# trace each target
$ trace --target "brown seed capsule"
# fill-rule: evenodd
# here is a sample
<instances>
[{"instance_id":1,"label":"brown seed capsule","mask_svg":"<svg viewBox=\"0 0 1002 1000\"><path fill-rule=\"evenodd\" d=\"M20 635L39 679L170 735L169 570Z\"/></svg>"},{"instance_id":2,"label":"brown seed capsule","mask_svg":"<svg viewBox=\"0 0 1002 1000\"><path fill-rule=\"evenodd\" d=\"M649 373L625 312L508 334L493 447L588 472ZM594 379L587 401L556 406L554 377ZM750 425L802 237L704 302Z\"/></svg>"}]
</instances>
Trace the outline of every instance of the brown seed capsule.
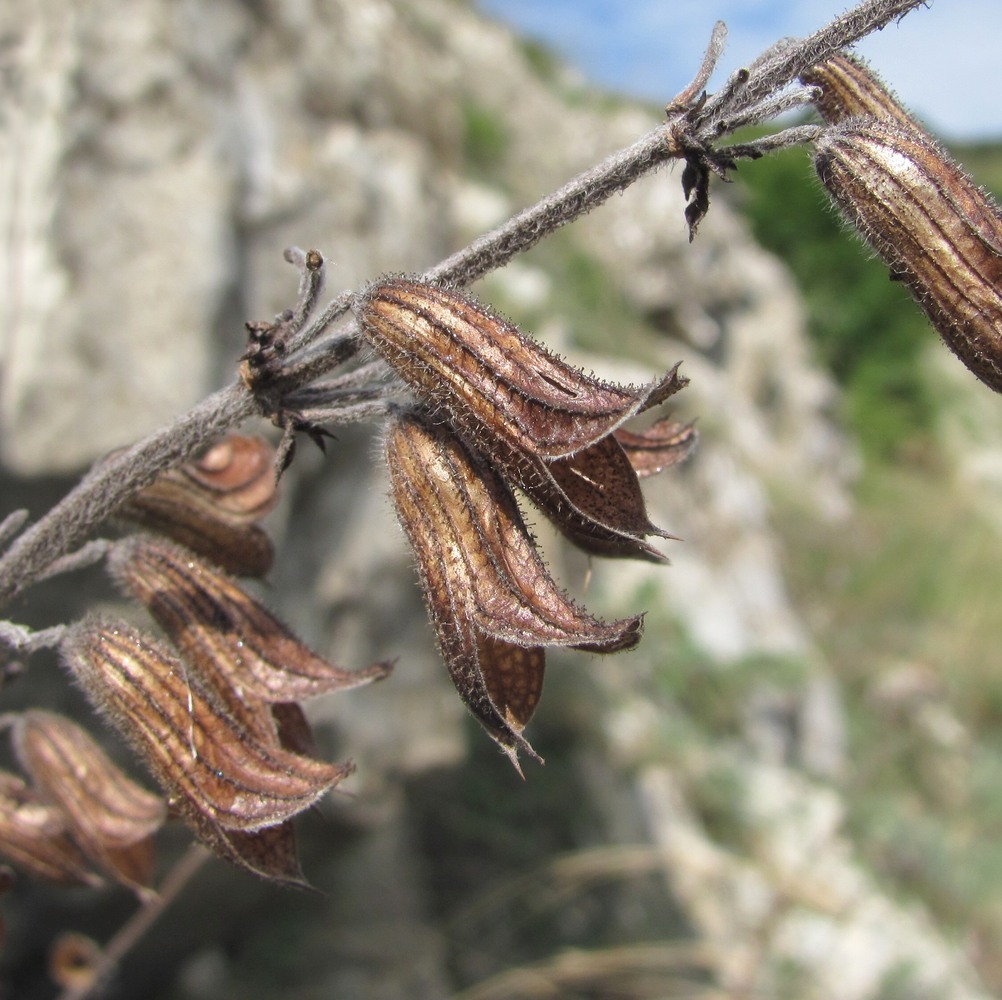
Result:
<instances>
[{"instance_id":1,"label":"brown seed capsule","mask_svg":"<svg viewBox=\"0 0 1002 1000\"><path fill-rule=\"evenodd\" d=\"M412 411L397 418L388 430L386 452L397 513L415 553L428 607L450 675L467 707L517 766L517 750L533 751L521 734L539 700L545 666L543 645L566 645L607 653L632 647L640 639L641 617L608 623L598 621L576 606L553 582L523 522L512 493L501 478L448 428Z\"/></svg>"},{"instance_id":2,"label":"brown seed capsule","mask_svg":"<svg viewBox=\"0 0 1002 1000\"><path fill-rule=\"evenodd\" d=\"M352 764L331 765L257 742L205 693L196 676L157 642L127 626L86 621L69 629L62 647L65 662L89 696L106 714L147 763L173 802L195 810L226 829L252 831L280 824L314 803L353 770Z\"/></svg>"},{"instance_id":3,"label":"brown seed capsule","mask_svg":"<svg viewBox=\"0 0 1002 1000\"><path fill-rule=\"evenodd\" d=\"M644 387L624 387L600 381L571 366L521 334L515 326L458 292L399 278L371 286L356 307L362 330L371 344L427 404L447 412L458 429L490 455L496 440L517 452L530 453L547 460L570 455L604 437L636 413L665 399L678 385L673 371L663 381Z\"/></svg>"},{"instance_id":4,"label":"brown seed capsule","mask_svg":"<svg viewBox=\"0 0 1002 1000\"><path fill-rule=\"evenodd\" d=\"M513 495L499 476L446 427L430 423L412 413L397 420L388 433L387 453L395 499L403 523L420 557L426 548L444 554L451 589L460 594L481 632L522 645L586 646L612 652L633 647L640 638L640 616L608 623L600 622L576 605L553 581L523 521Z\"/></svg>"},{"instance_id":5,"label":"brown seed capsule","mask_svg":"<svg viewBox=\"0 0 1002 1000\"><path fill-rule=\"evenodd\" d=\"M832 197L891 270L892 276L903 280L947 345L980 380L997 392L1002 392L1002 217L996 204L926 134L898 123L856 117L830 129L817 140L816 171Z\"/></svg>"},{"instance_id":6,"label":"brown seed capsule","mask_svg":"<svg viewBox=\"0 0 1002 1000\"><path fill-rule=\"evenodd\" d=\"M80 850L67 834L65 817L57 805L43 801L37 792L15 775L0 771L0 853L18 867L30 875L63 885L102 885L102 880L90 870Z\"/></svg>"},{"instance_id":7,"label":"brown seed capsule","mask_svg":"<svg viewBox=\"0 0 1002 1000\"><path fill-rule=\"evenodd\" d=\"M277 500L273 449L263 439L231 434L212 447L199 459L162 474L150 486L133 496L118 512L119 517L170 537L224 569L237 575L263 576L272 565L273 551L268 535L255 523L271 510Z\"/></svg>"},{"instance_id":8,"label":"brown seed capsule","mask_svg":"<svg viewBox=\"0 0 1002 1000\"><path fill-rule=\"evenodd\" d=\"M351 688L386 677L392 665L380 662L357 671L337 667L316 655L281 622L235 580L171 543L149 536L135 536L116 544L109 558L109 569L123 590L146 606L188 663L197 669L201 677L215 692L227 686L267 703L292 702L329 692Z\"/></svg>"},{"instance_id":9,"label":"brown seed capsule","mask_svg":"<svg viewBox=\"0 0 1002 1000\"><path fill-rule=\"evenodd\" d=\"M165 820L166 808L163 799L145 790L120 770L86 731L65 717L51 712L32 710L17 717L13 727L13 743L19 762L47 800L57 805L74 839L91 859L121 882L136 888L149 886L155 852L152 837Z\"/></svg>"},{"instance_id":10,"label":"brown seed capsule","mask_svg":"<svg viewBox=\"0 0 1002 1000\"><path fill-rule=\"evenodd\" d=\"M801 82L818 88L821 94L813 103L827 123L836 124L852 117L870 116L883 120L894 121L907 127L919 128L917 124L889 90L861 59L844 54L836 54L824 63L816 65L801 75Z\"/></svg>"}]
</instances>

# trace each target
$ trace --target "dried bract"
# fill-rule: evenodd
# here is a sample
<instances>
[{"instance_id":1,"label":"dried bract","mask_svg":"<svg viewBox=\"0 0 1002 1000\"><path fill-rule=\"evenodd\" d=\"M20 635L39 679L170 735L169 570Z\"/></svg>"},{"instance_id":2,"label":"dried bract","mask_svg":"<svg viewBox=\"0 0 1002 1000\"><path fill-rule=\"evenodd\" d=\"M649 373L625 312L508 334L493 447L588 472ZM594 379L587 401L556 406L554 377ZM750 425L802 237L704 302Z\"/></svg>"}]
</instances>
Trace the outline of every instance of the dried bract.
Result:
<instances>
[{"instance_id":1,"label":"dried bract","mask_svg":"<svg viewBox=\"0 0 1002 1000\"><path fill-rule=\"evenodd\" d=\"M903 280L947 345L978 378L996 392L1002 392L1002 217L996 204L925 133L898 123L869 118L853 118L826 131L818 141L815 164L819 177L841 209L890 268L893 277Z\"/></svg>"},{"instance_id":2,"label":"dried bract","mask_svg":"<svg viewBox=\"0 0 1002 1000\"><path fill-rule=\"evenodd\" d=\"M57 806L75 841L91 859L124 884L140 889L150 884L154 856L153 835L165 821L166 811L163 799L145 790L120 770L86 731L65 717L51 712L32 710L17 717L12 730L14 748L19 762L45 799Z\"/></svg>"},{"instance_id":3,"label":"dried bract","mask_svg":"<svg viewBox=\"0 0 1002 1000\"><path fill-rule=\"evenodd\" d=\"M277 500L273 448L261 438L229 435L193 462L163 473L148 487L133 496L117 513L120 517L172 538L226 570L239 575L262 576L272 567L273 551L269 537L256 523L272 509Z\"/></svg>"}]
</instances>

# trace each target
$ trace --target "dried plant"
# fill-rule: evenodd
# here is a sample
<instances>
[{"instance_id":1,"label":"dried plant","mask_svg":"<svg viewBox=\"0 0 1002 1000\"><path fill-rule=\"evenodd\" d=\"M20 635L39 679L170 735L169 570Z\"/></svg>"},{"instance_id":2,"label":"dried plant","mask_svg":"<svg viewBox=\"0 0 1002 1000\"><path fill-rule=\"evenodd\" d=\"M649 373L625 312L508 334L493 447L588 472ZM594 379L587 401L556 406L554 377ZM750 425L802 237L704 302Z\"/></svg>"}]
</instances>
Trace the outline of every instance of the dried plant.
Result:
<instances>
[{"instance_id":1,"label":"dried plant","mask_svg":"<svg viewBox=\"0 0 1002 1000\"><path fill-rule=\"evenodd\" d=\"M639 481L684 460L696 443L695 429L664 414L643 431L625 426L637 414L663 406L687 381L674 364L643 387L607 383L569 365L461 290L663 164L680 160L690 239L709 209L711 177L726 177L739 163L792 144L814 143L818 174L846 215L909 288L950 347L991 389L1002 389L999 321L1000 211L916 125L865 67L840 53L845 47L922 4L922 0L867 0L805 40L779 43L709 96L704 90L724 44L719 23L694 81L666 106L666 120L644 137L421 275L384 279L320 307L325 263L318 250L285 252L301 274L298 301L272 322L251 322L237 380L164 429L98 463L74 490L34 525L18 510L0 524L0 602L8 604L40 580L101 559L124 594L147 609L163 636L98 616L36 632L12 622L0 624L0 655L7 671L42 647L57 648L68 672L144 763L161 790L156 795L125 777L75 721L37 710L5 718L25 777L0 774L0 853L32 877L94 885L104 875L132 887L145 901L135 928L96 959L81 943L63 942L67 955L87 952L88 975L66 987L74 997L93 989L161 905L148 896L154 833L167 817L179 816L210 850L251 871L282 882L303 883L291 820L351 774L354 764L318 761L300 700L386 677L388 662L354 670L328 664L303 644L235 578L268 573L273 547L258 522L275 502L277 479L293 458L296 434L304 431L322 448L327 427L362 420L382 423L395 508L410 545L443 658L464 704L518 768L518 752L537 758L523 733L541 698L547 645L609 654L634 647L641 639L642 615L605 623L578 605L555 583L523 518L519 496L548 518L571 543L590 554L664 563L664 552L647 539L673 537L648 518ZM735 130L814 103L827 124L792 127L749 143L727 143ZM278 448L230 432L251 417L267 417L283 431ZM189 855L161 893L168 900L199 861ZM358 361L369 346L377 360Z\"/></svg>"}]
</instances>

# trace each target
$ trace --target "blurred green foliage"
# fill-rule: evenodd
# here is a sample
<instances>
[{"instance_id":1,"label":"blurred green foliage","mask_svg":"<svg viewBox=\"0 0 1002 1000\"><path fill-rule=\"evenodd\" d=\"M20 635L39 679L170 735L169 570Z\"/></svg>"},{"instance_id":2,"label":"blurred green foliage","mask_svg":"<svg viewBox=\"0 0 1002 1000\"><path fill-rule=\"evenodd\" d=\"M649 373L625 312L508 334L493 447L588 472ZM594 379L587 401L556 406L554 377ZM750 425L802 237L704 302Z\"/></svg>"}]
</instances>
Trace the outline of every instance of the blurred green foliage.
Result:
<instances>
[{"instance_id":1,"label":"blurred green foliage","mask_svg":"<svg viewBox=\"0 0 1002 1000\"><path fill-rule=\"evenodd\" d=\"M492 110L468 99L462 107L463 127L463 149L467 167L473 175L483 180L497 179L503 175L503 167L510 143L510 133L502 117Z\"/></svg>"},{"instance_id":2,"label":"blurred green foliage","mask_svg":"<svg viewBox=\"0 0 1002 1000\"><path fill-rule=\"evenodd\" d=\"M805 297L810 335L820 358L844 389L844 418L870 457L888 457L899 452L930 431L936 403L922 375L920 358L933 334L905 287L889 280L887 268L844 226L815 177L807 153L795 148L743 166L739 174L745 212L759 242L785 260Z\"/></svg>"}]
</instances>

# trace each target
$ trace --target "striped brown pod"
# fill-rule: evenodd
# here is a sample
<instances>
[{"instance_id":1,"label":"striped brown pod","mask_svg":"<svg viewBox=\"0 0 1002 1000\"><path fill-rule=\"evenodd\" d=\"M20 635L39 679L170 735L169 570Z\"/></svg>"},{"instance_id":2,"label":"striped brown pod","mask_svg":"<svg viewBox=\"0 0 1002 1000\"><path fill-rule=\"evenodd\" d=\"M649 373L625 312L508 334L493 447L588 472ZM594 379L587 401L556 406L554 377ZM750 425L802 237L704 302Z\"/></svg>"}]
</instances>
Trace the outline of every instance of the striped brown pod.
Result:
<instances>
[{"instance_id":1,"label":"striped brown pod","mask_svg":"<svg viewBox=\"0 0 1002 1000\"><path fill-rule=\"evenodd\" d=\"M831 197L891 270L892 277L903 281L947 345L978 378L996 392L1002 392L1002 218L994 201L934 142L922 132L899 123L863 117L852 118L826 131L816 142L815 168Z\"/></svg>"},{"instance_id":2,"label":"striped brown pod","mask_svg":"<svg viewBox=\"0 0 1002 1000\"><path fill-rule=\"evenodd\" d=\"M563 361L475 300L455 291L401 278L392 278L370 287L355 305L361 328L368 341L425 403L448 414L454 425L488 454L498 441L519 453L530 453L546 460L572 455L610 433L635 414L664 400L682 385L674 369L661 381L641 387L605 383Z\"/></svg>"},{"instance_id":3,"label":"striped brown pod","mask_svg":"<svg viewBox=\"0 0 1002 1000\"><path fill-rule=\"evenodd\" d=\"M802 83L816 87L820 93L813 102L824 121L835 125L852 117L871 116L882 120L895 121L902 125L915 128L919 127L909 113L902 107L893 94L863 61L855 57L840 53L804 72L800 77Z\"/></svg>"}]
</instances>

